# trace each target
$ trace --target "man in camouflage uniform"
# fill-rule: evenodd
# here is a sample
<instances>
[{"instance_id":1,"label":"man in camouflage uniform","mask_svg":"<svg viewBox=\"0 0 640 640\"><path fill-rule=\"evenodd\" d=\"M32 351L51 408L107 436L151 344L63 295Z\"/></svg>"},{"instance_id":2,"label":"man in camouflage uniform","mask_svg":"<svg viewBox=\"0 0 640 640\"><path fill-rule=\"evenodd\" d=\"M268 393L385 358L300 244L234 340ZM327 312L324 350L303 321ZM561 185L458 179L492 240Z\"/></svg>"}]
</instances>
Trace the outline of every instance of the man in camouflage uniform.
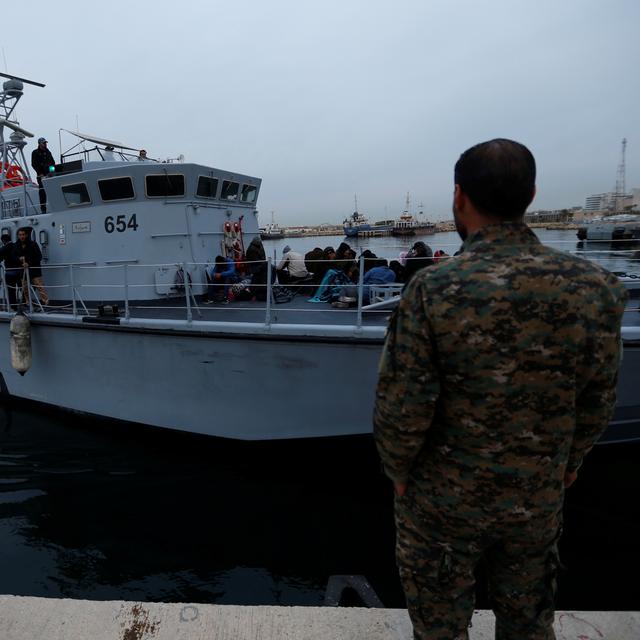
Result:
<instances>
[{"instance_id":1,"label":"man in camouflage uniform","mask_svg":"<svg viewBox=\"0 0 640 640\"><path fill-rule=\"evenodd\" d=\"M502 640L553 639L555 579L563 491L574 481L583 459L608 424L615 402L615 387L620 355L620 324L627 292L613 275L594 264L542 245L522 220L535 192L535 161L527 148L513 141L497 139L474 146L460 157L455 170L454 218L465 248L461 254L420 271L407 287L390 326L381 362L375 414L375 437L384 466L396 489L397 560L416 639L437 640L466 639L474 604L474 569L482 556L487 563L490 600L496 616L496 638Z\"/></svg>"}]
</instances>

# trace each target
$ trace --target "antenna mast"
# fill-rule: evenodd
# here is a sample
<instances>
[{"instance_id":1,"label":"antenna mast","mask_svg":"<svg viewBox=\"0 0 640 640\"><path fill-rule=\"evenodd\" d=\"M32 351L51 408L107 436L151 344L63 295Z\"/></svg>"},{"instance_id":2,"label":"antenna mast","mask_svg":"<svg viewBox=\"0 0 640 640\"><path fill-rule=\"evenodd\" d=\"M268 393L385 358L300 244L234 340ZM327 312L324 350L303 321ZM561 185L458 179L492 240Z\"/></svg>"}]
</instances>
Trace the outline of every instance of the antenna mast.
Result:
<instances>
[{"instance_id":1,"label":"antenna mast","mask_svg":"<svg viewBox=\"0 0 640 640\"><path fill-rule=\"evenodd\" d=\"M625 161L626 151L627 139L623 137L621 145L621 161L617 168L615 192L615 208L618 209L621 201L626 195L626 159Z\"/></svg>"},{"instance_id":2,"label":"antenna mast","mask_svg":"<svg viewBox=\"0 0 640 640\"><path fill-rule=\"evenodd\" d=\"M42 87L46 85L6 73L0 73L0 77L7 79L0 89L0 190L13 186L24 185L31 180L29 169L23 150L26 145L26 138L34 137L32 133L21 127L15 117L15 108L23 94L24 84ZM9 129L8 140L5 136L5 129Z\"/></svg>"}]
</instances>

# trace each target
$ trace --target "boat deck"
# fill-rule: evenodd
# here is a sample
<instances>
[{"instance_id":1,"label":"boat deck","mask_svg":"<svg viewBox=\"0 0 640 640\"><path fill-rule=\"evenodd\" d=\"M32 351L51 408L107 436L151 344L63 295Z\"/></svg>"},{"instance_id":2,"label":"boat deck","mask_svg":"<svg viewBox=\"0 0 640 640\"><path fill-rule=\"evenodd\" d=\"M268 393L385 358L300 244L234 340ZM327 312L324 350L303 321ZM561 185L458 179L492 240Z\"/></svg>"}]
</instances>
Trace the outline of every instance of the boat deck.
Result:
<instances>
[{"instance_id":1,"label":"boat deck","mask_svg":"<svg viewBox=\"0 0 640 640\"><path fill-rule=\"evenodd\" d=\"M220 303L206 304L202 302L199 295L187 305L184 297L155 301L131 301L127 309L124 302L115 303L118 308L118 318L129 317L134 319L183 320L210 322L296 325L386 327L393 307L393 301L368 309L365 305L359 315L357 307L338 309L327 303L310 303L308 295L299 294L289 301L280 304L272 302L269 309L265 301L242 301L234 300L227 304ZM76 304L75 315L71 304L67 302L53 303L44 309L47 315L70 315L98 317L101 315L98 303ZM640 327L640 291L631 291L631 297L623 318L623 327ZM102 317L110 317L109 309ZM32 311L41 311L35 304Z\"/></svg>"}]
</instances>

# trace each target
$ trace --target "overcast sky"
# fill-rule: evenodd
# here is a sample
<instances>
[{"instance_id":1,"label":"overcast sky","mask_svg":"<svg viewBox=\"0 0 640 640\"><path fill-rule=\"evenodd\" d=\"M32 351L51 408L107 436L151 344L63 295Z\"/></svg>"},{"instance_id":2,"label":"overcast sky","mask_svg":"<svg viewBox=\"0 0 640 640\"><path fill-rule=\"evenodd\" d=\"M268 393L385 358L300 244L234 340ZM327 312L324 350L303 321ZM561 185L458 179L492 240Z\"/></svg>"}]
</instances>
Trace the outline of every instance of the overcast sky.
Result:
<instances>
[{"instance_id":1,"label":"overcast sky","mask_svg":"<svg viewBox=\"0 0 640 640\"><path fill-rule=\"evenodd\" d=\"M59 154L58 128L78 129L146 149L153 158L184 156L188 160L263 178L259 207L262 223L269 221L272 209L281 225L338 222L353 210L353 195L358 194L359 209L374 218L394 217L402 211L407 191L433 220L450 218L453 165L461 152L477 142L495 137L514 138L528 145L538 161L538 195L531 208L561 208L584 204L585 196L614 188L622 138L627 137L627 187L640 186L639 0L463 0L330 0L174 1L46 2L33 1L3 6L0 42L9 72L46 83L46 89L28 87L17 114L23 127L48 138L54 155Z\"/></svg>"}]
</instances>

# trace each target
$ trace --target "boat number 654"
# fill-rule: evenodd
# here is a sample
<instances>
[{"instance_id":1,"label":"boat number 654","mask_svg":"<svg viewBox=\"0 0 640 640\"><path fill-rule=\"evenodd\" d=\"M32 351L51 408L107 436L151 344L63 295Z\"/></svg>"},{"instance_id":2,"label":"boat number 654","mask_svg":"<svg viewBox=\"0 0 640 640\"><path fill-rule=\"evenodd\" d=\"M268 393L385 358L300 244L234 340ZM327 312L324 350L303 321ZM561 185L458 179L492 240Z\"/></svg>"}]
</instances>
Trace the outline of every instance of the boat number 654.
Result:
<instances>
[{"instance_id":1,"label":"boat number 654","mask_svg":"<svg viewBox=\"0 0 640 640\"><path fill-rule=\"evenodd\" d=\"M136 218L136 214L132 214L127 221L127 216L123 215L119 215L114 218L114 216L107 216L104 221L104 228L107 233L112 233L115 231L120 232L124 232L128 229L131 229L135 231L138 229L138 224Z\"/></svg>"}]
</instances>

